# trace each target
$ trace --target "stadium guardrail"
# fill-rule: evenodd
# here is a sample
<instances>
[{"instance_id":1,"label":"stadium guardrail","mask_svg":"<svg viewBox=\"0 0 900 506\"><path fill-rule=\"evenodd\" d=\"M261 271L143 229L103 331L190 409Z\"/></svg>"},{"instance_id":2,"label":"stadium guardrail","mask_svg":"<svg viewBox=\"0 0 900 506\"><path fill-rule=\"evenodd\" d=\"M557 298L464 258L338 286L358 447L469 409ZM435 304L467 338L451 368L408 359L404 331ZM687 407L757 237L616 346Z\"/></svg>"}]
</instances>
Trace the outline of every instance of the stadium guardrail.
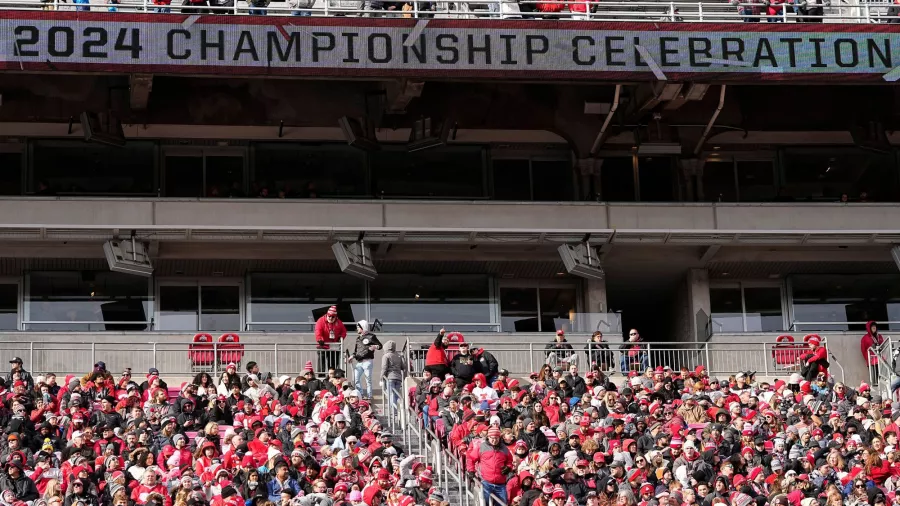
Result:
<instances>
[{"instance_id":1,"label":"stadium guardrail","mask_svg":"<svg viewBox=\"0 0 900 506\"><path fill-rule=\"evenodd\" d=\"M516 343L483 343L476 338L468 341L471 348L482 348L494 355L501 367L507 369L511 375L525 376L538 371L545 364L564 367L571 363L577 364L582 371L589 370L595 362L605 371L621 374L660 366L693 370L698 366L703 366L710 376L732 375L741 372L755 372L762 376L775 376L799 372L799 357L807 347L806 343L760 342L692 343L681 344L676 342L654 343L642 342L640 350L622 349L629 343L607 343L608 349L599 348L597 343L570 343L571 349L546 349L548 341L537 342L520 340ZM411 339L407 344L410 371L413 376L420 376L424 369L426 352L433 342L417 342ZM832 361L841 377L843 367L832 357ZM827 340L823 338L823 345L827 347ZM451 354L456 352L451 347Z\"/></svg>"},{"instance_id":2,"label":"stadium guardrail","mask_svg":"<svg viewBox=\"0 0 900 506\"><path fill-rule=\"evenodd\" d=\"M0 9L53 11L140 12L164 14L209 14L300 16L346 16L427 19L465 19L480 18L503 19L570 19L582 21L721 22L797 22L884 23L897 18L887 15L890 3L876 2L844 3L825 0L813 4L812 10L807 9L808 2L723 2L646 1L624 2L589 1L483 0L440 1L436 2L385 0L385 11L366 8L371 3L366 1L328 0L273 2L257 0L235 2L231 5L175 5L149 0L108 0L104 3L74 2L63 0L0 0Z\"/></svg>"}]
</instances>

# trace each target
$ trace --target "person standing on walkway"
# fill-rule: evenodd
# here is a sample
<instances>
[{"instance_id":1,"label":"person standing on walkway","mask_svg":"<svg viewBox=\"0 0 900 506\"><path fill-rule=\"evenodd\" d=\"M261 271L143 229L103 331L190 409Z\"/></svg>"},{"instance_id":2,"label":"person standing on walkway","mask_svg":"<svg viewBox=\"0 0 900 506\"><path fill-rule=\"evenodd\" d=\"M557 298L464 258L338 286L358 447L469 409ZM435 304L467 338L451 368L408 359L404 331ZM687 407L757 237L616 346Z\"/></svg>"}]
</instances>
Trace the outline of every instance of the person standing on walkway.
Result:
<instances>
[{"instance_id":1,"label":"person standing on walkway","mask_svg":"<svg viewBox=\"0 0 900 506\"><path fill-rule=\"evenodd\" d=\"M486 440L482 441L473 456L482 481L484 505L490 506L508 504L506 485L507 480L506 475L511 469L513 461L512 456L506 445L501 442L501 430L496 427L492 427L488 430ZM500 500L499 504L492 497Z\"/></svg>"},{"instance_id":2,"label":"person standing on walkway","mask_svg":"<svg viewBox=\"0 0 900 506\"><path fill-rule=\"evenodd\" d=\"M382 349L382 344L374 333L369 331L369 323L365 320L360 320L357 324L357 337L353 353L350 358L355 361L354 370L355 383L356 389L364 399L371 401L373 388L372 383L372 379L374 359L374 351ZM366 388L364 389L362 384L363 376L365 376L366 382Z\"/></svg>"},{"instance_id":3,"label":"person standing on walkway","mask_svg":"<svg viewBox=\"0 0 900 506\"><path fill-rule=\"evenodd\" d=\"M318 358L318 371L324 372L338 367L340 363L340 350L330 350L330 344L339 342L346 338L347 332L343 323L338 317L337 306L331 306L327 311L317 322L315 328L315 338L319 349Z\"/></svg>"},{"instance_id":4,"label":"person standing on walkway","mask_svg":"<svg viewBox=\"0 0 900 506\"><path fill-rule=\"evenodd\" d=\"M403 355L396 351L396 344L394 340L390 340L385 342L384 346L385 352L382 358L382 370L381 377L385 382L388 393L389 405L393 407L399 403L399 396L402 389L402 382L406 364Z\"/></svg>"}]
</instances>

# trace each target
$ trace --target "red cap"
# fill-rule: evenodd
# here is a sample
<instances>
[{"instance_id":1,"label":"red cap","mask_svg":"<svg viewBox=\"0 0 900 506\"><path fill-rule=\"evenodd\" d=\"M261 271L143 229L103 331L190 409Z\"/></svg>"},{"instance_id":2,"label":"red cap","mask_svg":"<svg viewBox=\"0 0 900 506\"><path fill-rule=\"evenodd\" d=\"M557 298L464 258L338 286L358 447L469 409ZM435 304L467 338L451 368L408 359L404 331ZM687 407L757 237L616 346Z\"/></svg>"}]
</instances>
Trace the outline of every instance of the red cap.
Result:
<instances>
[{"instance_id":1,"label":"red cap","mask_svg":"<svg viewBox=\"0 0 900 506\"><path fill-rule=\"evenodd\" d=\"M587 467L589 464L587 460L583 459L576 461L576 467Z\"/></svg>"},{"instance_id":2,"label":"red cap","mask_svg":"<svg viewBox=\"0 0 900 506\"><path fill-rule=\"evenodd\" d=\"M390 478L390 474L387 469L383 468L381 468L378 473L377 475L377 479L380 480L387 480Z\"/></svg>"},{"instance_id":3,"label":"red cap","mask_svg":"<svg viewBox=\"0 0 900 506\"><path fill-rule=\"evenodd\" d=\"M330 306L327 312L327 315L332 316L337 315L337 307L335 306Z\"/></svg>"}]
</instances>

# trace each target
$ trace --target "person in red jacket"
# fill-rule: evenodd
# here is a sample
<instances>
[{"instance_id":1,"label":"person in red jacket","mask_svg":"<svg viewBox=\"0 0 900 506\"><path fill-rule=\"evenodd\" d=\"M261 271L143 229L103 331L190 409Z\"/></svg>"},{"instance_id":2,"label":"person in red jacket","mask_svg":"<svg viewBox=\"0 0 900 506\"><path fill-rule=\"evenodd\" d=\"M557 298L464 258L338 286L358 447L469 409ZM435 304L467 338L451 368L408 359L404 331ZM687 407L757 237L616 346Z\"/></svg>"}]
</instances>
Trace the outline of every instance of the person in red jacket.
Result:
<instances>
[{"instance_id":1,"label":"person in red jacket","mask_svg":"<svg viewBox=\"0 0 900 506\"><path fill-rule=\"evenodd\" d=\"M861 338L860 347L863 359L871 366L875 366L878 364L877 349L884 343L884 339L878 330L876 321L868 321L866 325L866 334ZM876 352L871 354L869 352L870 347L876 349Z\"/></svg>"},{"instance_id":2,"label":"person in red jacket","mask_svg":"<svg viewBox=\"0 0 900 506\"><path fill-rule=\"evenodd\" d=\"M446 375L450 373L449 362L447 358L446 351L449 342L445 335L445 329L441 328L433 343L428 349L426 354L424 370L429 371L433 377L444 379Z\"/></svg>"},{"instance_id":3,"label":"person in red jacket","mask_svg":"<svg viewBox=\"0 0 900 506\"><path fill-rule=\"evenodd\" d=\"M827 374L827 350L821 344L821 339L817 335L813 335L808 338L807 343L810 347L809 351L804 354L801 359L806 365L804 377L807 381L813 381L821 371Z\"/></svg>"},{"instance_id":4,"label":"person in red jacket","mask_svg":"<svg viewBox=\"0 0 900 506\"><path fill-rule=\"evenodd\" d=\"M347 330L342 322L338 317L337 306L331 306L325 314L317 322L315 328L315 337L319 349L318 360L318 367L319 371L325 372L331 369L338 368L340 361L340 351L330 349L330 343L338 343L347 337Z\"/></svg>"},{"instance_id":5,"label":"person in red jacket","mask_svg":"<svg viewBox=\"0 0 900 506\"><path fill-rule=\"evenodd\" d=\"M498 503L492 500L492 496L500 500L500 504L508 504L506 485L507 481L506 474L511 468L513 460L508 448L501 441L501 430L496 427L491 427L487 433L487 438L481 442L474 454L474 460L480 473L483 489L484 504L490 506Z\"/></svg>"}]
</instances>

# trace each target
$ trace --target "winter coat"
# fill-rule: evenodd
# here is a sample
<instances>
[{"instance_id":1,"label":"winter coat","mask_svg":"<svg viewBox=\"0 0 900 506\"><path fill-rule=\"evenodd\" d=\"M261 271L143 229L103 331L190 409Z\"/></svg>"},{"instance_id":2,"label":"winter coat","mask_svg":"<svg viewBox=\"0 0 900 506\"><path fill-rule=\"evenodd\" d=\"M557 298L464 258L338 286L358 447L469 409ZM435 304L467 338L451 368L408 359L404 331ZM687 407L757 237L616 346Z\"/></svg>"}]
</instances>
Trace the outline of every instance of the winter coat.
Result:
<instances>
[{"instance_id":1,"label":"winter coat","mask_svg":"<svg viewBox=\"0 0 900 506\"><path fill-rule=\"evenodd\" d=\"M357 336L353 352L353 358L358 361L374 360L374 351L368 347L373 346L380 350L382 348L382 344L374 333L373 333L367 331L362 334Z\"/></svg>"},{"instance_id":2,"label":"winter coat","mask_svg":"<svg viewBox=\"0 0 900 506\"><path fill-rule=\"evenodd\" d=\"M512 464L513 459L511 454L507 447L502 442L497 446L491 446L485 439L478 447L474 448L470 456L477 463L482 479L488 483L505 486L507 480L506 475L507 470Z\"/></svg>"},{"instance_id":3,"label":"winter coat","mask_svg":"<svg viewBox=\"0 0 900 506\"><path fill-rule=\"evenodd\" d=\"M869 348L876 348L884 343L884 339L880 333L873 334L871 327L877 322L873 321L868 321L866 324L866 334L861 338L860 347L863 359L870 365L877 365L878 359L876 355L869 356L868 352Z\"/></svg>"},{"instance_id":4,"label":"winter coat","mask_svg":"<svg viewBox=\"0 0 900 506\"><path fill-rule=\"evenodd\" d=\"M396 345L395 341L390 340L384 343L385 352L382 358L382 378L391 381L401 381L403 377L403 373L406 368L403 355L396 351Z\"/></svg>"},{"instance_id":5,"label":"winter coat","mask_svg":"<svg viewBox=\"0 0 900 506\"><path fill-rule=\"evenodd\" d=\"M315 328L315 338L318 344L323 347L328 348L330 343L337 343L346 338L347 331L344 325L340 320L336 318L334 323L329 323L324 314L317 322Z\"/></svg>"},{"instance_id":6,"label":"winter coat","mask_svg":"<svg viewBox=\"0 0 900 506\"><path fill-rule=\"evenodd\" d=\"M427 351L425 361L425 366L438 366L443 365L448 366L449 364L445 351L446 349L443 344L443 336L439 333L435 340Z\"/></svg>"}]
</instances>

